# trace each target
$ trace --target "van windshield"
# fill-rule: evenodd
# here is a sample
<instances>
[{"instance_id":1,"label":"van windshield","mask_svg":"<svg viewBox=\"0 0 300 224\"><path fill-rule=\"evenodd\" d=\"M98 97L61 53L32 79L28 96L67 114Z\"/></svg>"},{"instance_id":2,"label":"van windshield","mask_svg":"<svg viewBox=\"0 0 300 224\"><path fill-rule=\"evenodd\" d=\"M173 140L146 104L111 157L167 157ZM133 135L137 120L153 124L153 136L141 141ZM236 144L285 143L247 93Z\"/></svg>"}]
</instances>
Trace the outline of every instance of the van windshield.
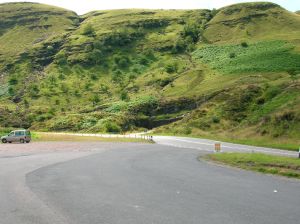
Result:
<instances>
[{"instance_id":1,"label":"van windshield","mask_svg":"<svg viewBox=\"0 0 300 224\"><path fill-rule=\"evenodd\" d=\"M30 136L31 135L30 131L27 131L25 132L27 136Z\"/></svg>"}]
</instances>

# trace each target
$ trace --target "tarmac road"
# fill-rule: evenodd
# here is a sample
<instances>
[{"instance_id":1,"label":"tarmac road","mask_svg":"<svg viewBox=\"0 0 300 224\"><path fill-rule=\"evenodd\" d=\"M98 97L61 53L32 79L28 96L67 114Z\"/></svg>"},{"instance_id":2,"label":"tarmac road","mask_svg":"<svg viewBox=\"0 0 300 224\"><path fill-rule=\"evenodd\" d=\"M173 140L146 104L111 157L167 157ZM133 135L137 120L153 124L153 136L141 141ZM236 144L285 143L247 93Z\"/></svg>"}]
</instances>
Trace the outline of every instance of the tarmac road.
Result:
<instances>
[{"instance_id":1,"label":"tarmac road","mask_svg":"<svg viewBox=\"0 0 300 224\"><path fill-rule=\"evenodd\" d=\"M208 151L176 147L159 144L113 143L89 142L70 143L66 142L46 143L40 143L26 144L0 145L0 224L53 224L57 223L76 224L195 224L203 223L207 224L228 223L244 224L249 223L299 224L300 198L300 181L255 173L247 171L219 166L202 161L196 159Z\"/></svg>"},{"instance_id":2,"label":"tarmac road","mask_svg":"<svg viewBox=\"0 0 300 224\"><path fill-rule=\"evenodd\" d=\"M154 141L159 144L172 146L182 148L187 148L194 149L202 151L213 152L214 150L214 145L216 142L221 143L221 151L224 152L240 152L251 153L251 152L268 154L273 155L293 157L298 157L298 152L285 150L275 149L263 147L250 146L246 145L236 144L226 142L222 142L211 140L196 138L184 137L162 136L154 136Z\"/></svg>"}]
</instances>

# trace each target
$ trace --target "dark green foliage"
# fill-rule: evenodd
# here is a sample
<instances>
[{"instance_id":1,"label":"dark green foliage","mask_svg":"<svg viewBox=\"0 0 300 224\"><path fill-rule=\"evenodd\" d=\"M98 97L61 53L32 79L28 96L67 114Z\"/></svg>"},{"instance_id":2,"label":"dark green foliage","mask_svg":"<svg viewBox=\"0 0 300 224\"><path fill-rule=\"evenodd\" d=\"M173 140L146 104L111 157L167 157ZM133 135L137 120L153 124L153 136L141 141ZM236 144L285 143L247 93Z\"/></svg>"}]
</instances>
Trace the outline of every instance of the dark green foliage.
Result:
<instances>
[{"instance_id":1,"label":"dark green foliage","mask_svg":"<svg viewBox=\"0 0 300 224\"><path fill-rule=\"evenodd\" d=\"M236 54L232 52L230 53L229 54L229 58L231 58L231 59L236 57Z\"/></svg>"},{"instance_id":2,"label":"dark green foliage","mask_svg":"<svg viewBox=\"0 0 300 224\"><path fill-rule=\"evenodd\" d=\"M8 93L10 96L14 96L15 94L15 89L13 87L9 87L8 89Z\"/></svg>"},{"instance_id":3,"label":"dark green foliage","mask_svg":"<svg viewBox=\"0 0 300 224\"><path fill-rule=\"evenodd\" d=\"M93 65L97 65L100 64L103 59L104 56L102 51L98 49L95 49L91 51L88 55L88 59L89 63Z\"/></svg>"},{"instance_id":4,"label":"dark green foliage","mask_svg":"<svg viewBox=\"0 0 300 224\"><path fill-rule=\"evenodd\" d=\"M68 63L68 62L67 58L65 54L66 53L60 52L59 53L55 55L55 59L56 63L60 65L64 65Z\"/></svg>"},{"instance_id":5,"label":"dark green foliage","mask_svg":"<svg viewBox=\"0 0 300 224\"><path fill-rule=\"evenodd\" d=\"M178 68L178 65L175 61L174 63L170 63L165 66L165 69L167 73L171 74L177 72Z\"/></svg>"},{"instance_id":6,"label":"dark green foliage","mask_svg":"<svg viewBox=\"0 0 300 224\"><path fill-rule=\"evenodd\" d=\"M118 67L123 69L129 66L130 62L130 58L129 60L128 56L122 55L116 55L114 58L114 60Z\"/></svg>"},{"instance_id":7,"label":"dark green foliage","mask_svg":"<svg viewBox=\"0 0 300 224\"><path fill-rule=\"evenodd\" d=\"M212 18L220 11L214 8L211 10L211 18Z\"/></svg>"},{"instance_id":8,"label":"dark green foliage","mask_svg":"<svg viewBox=\"0 0 300 224\"><path fill-rule=\"evenodd\" d=\"M123 101L129 101L129 96L127 92L123 90L120 95L120 99Z\"/></svg>"},{"instance_id":9,"label":"dark green foliage","mask_svg":"<svg viewBox=\"0 0 300 224\"><path fill-rule=\"evenodd\" d=\"M113 82L121 84L124 80L125 77L124 76L123 72L119 70L117 70L113 72L112 76L112 80Z\"/></svg>"},{"instance_id":10,"label":"dark green foliage","mask_svg":"<svg viewBox=\"0 0 300 224\"><path fill-rule=\"evenodd\" d=\"M247 42L243 42L242 41L241 46L246 48L247 46L248 48L248 43Z\"/></svg>"},{"instance_id":11,"label":"dark green foliage","mask_svg":"<svg viewBox=\"0 0 300 224\"><path fill-rule=\"evenodd\" d=\"M158 82L159 86L164 87L170 84L172 84L173 80L174 82L174 77L168 77L166 78L157 80L156 82Z\"/></svg>"},{"instance_id":12,"label":"dark green foliage","mask_svg":"<svg viewBox=\"0 0 300 224\"><path fill-rule=\"evenodd\" d=\"M186 38L190 37L193 42L194 43L199 42L197 41L201 40L202 35L203 31L201 27L199 27L199 25L194 23L190 23L186 25L185 24L184 29L181 35L182 35L182 37Z\"/></svg>"},{"instance_id":13,"label":"dark green foliage","mask_svg":"<svg viewBox=\"0 0 300 224\"><path fill-rule=\"evenodd\" d=\"M18 82L17 78L13 77L11 77L8 82L9 82L9 85L14 85L18 84Z\"/></svg>"},{"instance_id":14,"label":"dark green foliage","mask_svg":"<svg viewBox=\"0 0 300 224\"><path fill-rule=\"evenodd\" d=\"M130 31L126 29L123 29L123 30L116 32L112 32L111 34L107 35L101 40L101 44L104 48L105 49L109 51L111 48L112 47L120 47L127 46L143 36L144 35L142 32L138 31Z\"/></svg>"},{"instance_id":15,"label":"dark green foliage","mask_svg":"<svg viewBox=\"0 0 300 224\"><path fill-rule=\"evenodd\" d=\"M129 26L136 28L153 29L161 28L167 26L169 23L169 21L165 19L145 19L147 20L140 21L133 23L132 22Z\"/></svg>"},{"instance_id":16,"label":"dark green foliage","mask_svg":"<svg viewBox=\"0 0 300 224\"><path fill-rule=\"evenodd\" d=\"M216 116L213 116L212 118L212 122L215 123L220 123L220 118Z\"/></svg>"},{"instance_id":17,"label":"dark green foliage","mask_svg":"<svg viewBox=\"0 0 300 224\"><path fill-rule=\"evenodd\" d=\"M271 86L269 87L268 87L264 94L265 99L268 101L272 99L277 96L277 95L281 93L281 91L282 91L280 87L276 86Z\"/></svg>"},{"instance_id":18,"label":"dark green foliage","mask_svg":"<svg viewBox=\"0 0 300 224\"><path fill-rule=\"evenodd\" d=\"M179 38L180 39L177 39L176 43L175 43L172 51L174 52L172 53L181 53L185 51L188 45L187 41L185 39L181 38Z\"/></svg>"},{"instance_id":19,"label":"dark green foliage","mask_svg":"<svg viewBox=\"0 0 300 224\"><path fill-rule=\"evenodd\" d=\"M115 123L111 121L110 121L105 124L106 132L113 133L117 133L121 132L121 130L120 126Z\"/></svg>"}]
</instances>

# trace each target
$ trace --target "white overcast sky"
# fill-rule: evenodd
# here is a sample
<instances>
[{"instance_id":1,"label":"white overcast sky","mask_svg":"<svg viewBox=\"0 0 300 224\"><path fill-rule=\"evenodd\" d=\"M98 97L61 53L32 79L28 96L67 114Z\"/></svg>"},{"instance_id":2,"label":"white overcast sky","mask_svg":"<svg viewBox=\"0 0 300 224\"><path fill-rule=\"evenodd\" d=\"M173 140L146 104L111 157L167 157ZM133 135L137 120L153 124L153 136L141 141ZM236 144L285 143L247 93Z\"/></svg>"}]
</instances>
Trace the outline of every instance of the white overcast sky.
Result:
<instances>
[{"instance_id":1,"label":"white overcast sky","mask_svg":"<svg viewBox=\"0 0 300 224\"><path fill-rule=\"evenodd\" d=\"M32 0L28 2L38 2L58 6L75 11L79 14L83 14L90 11L106 9L113 9L136 8L161 9L188 9L219 8L231 4L243 2L255 2L252 0L190 0ZM295 11L300 10L300 0L273 0L272 2L279 4L287 9L291 11ZM0 0L0 3L9 2L20 2L20 0ZM23 2L28 0L22 0Z\"/></svg>"}]
</instances>

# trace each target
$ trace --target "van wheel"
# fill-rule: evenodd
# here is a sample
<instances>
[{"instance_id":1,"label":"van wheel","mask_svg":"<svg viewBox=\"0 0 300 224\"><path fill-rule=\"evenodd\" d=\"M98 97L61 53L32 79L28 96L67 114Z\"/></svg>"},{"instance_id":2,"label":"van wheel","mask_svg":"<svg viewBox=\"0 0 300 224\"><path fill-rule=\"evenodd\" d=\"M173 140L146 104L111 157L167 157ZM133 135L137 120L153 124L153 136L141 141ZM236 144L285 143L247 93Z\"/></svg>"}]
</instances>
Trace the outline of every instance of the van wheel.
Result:
<instances>
[{"instance_id":1,"label":"van wheel","mask_svg":"<svg viewBox=\"0 0 300 224\"><path fill-rule=\"evenodd\" d=\"M30 143L30 141L26 141L26 143Z\"/></svg>"},{"instance_id":2,"label":"van wheel","mask_svg":"<svg viewBox=\"0 0 300 224\"><path fill-rule=\"evenodd\" d=\"M7 143L7 140L6 139L2 139L2 143Z\"/></svg>"},{"instance_id":3,"label":"van wheel","mask_svg":"<svg viewBox=\"0 0 300 224\"><path fill-rule=\"evenodd\" d=\"M10 140L8 143L12 143Z\"/></svg>"},{"instance_id":4,"label":"van wheel","mask_svg":"<svg viewBox=\"0 0 300 224\"><path fill-rule=\"evenodd\" d=\"M20 139L20 143L24 143L25 142L24 139Z\"/></svg>"}]
</instances>

